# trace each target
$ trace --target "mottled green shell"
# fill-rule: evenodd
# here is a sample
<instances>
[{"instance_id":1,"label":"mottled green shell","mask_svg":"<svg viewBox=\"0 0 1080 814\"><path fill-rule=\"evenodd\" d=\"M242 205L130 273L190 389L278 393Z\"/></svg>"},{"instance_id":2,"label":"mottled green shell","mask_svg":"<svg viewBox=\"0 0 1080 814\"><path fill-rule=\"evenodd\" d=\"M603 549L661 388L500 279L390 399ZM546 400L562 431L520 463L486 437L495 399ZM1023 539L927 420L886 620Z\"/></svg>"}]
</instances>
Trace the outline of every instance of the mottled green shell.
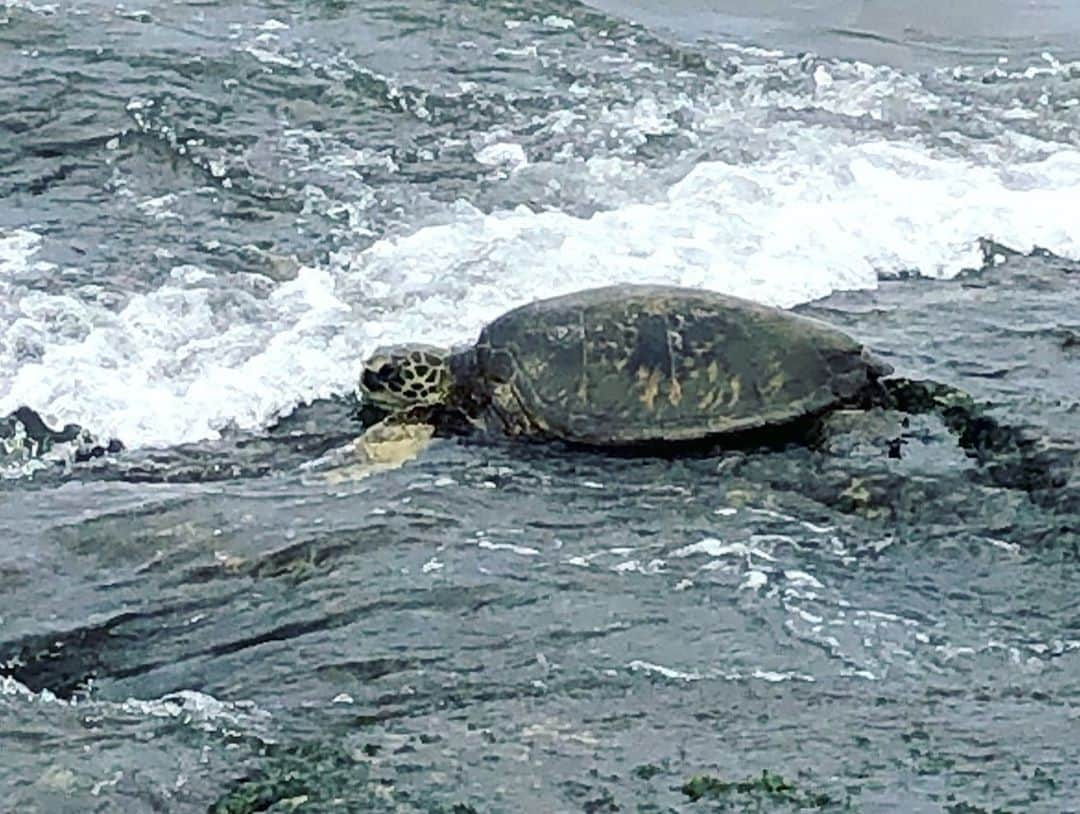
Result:
<instances>
[{"instance_id":1,"label":"mottled green shell","mask_svg":"<svg viewBox=\"0 0 1080 814\"><path fill-rule=\"evenodd\" d=\"M825 409L859 392L871 379L889 372L888 366L873 358L859 343L828 325L779 310L713 292L661 286L624 285L589 290L529 304L499 317L483 330L477 346L478 372L488 386L509 389L511 409L520 410L540 431L573 441L605 445L693 439L776 424Z\"/></svg>"}]
</instances>

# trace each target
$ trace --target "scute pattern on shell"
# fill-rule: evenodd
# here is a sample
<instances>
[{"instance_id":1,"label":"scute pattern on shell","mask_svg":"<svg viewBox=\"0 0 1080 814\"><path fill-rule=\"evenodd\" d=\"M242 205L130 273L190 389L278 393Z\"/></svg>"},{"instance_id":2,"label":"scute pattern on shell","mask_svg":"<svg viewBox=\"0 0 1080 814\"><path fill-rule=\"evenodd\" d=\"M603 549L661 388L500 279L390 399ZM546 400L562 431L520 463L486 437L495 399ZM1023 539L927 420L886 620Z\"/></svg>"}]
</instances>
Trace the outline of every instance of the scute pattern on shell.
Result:
<instances>
[{"instance_id":1,"label":"scute pattern on shell","mask_svg":"<svg viewBox=\"0 0 1080 814\"><path fill-rule=\"evenodd\" d=\"M889 372L889 368L869 355L859 343L830 326L779 310L709 291L660 286L623 285L590 290L528 304L501 316L484 329L478 343L479 375L512 390L515 402L532 424L557 437L594 444L617 444L692 439L779 423L823 410L859 392L872 378Z\"/></svg>"}]
</instances>

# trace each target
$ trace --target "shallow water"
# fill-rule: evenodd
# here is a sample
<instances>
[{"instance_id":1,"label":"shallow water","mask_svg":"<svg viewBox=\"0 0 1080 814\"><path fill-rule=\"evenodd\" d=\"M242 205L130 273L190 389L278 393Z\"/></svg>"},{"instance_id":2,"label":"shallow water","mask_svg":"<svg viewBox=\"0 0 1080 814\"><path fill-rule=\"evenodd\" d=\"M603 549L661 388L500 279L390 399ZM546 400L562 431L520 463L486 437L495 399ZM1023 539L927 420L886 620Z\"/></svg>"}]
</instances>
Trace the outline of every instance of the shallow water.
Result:
<instances>
[{"instance_id":1,"label":"shallow water","mask_svg":"<svg viewBox=\"0 0 1080 814\"><path fill-rule=\"evenodd\" d=\"M1059 6L1002 20L1001 31L959 25L944 11L900 24L877 5L813 7L815 22L736 5L660 16L641 4L421 4L147 3L134 11L92 1L64 8L14 2L0 16L0 237L0 415L27 403L57 426L72 420L129 446L123 454L0 480L0 800L16 811L204 811L295 754L317 783L277 793L315 811L698 811L680 786L699 773L731 782L776 772L829 811L1059 811L1080 807L1078 546L1079 324L1080 72L1064 35L1076 21ZM1042 478L1019 484L966 455L935 418L913 418L901 460L862 445L632 458L571 449L443 440L404 469L333 487L305 475L302 466L360 431L349 394L362 355L384 341L467 341L490 316L539 295L621 280L678 282L748 295L828 319L868 342L903 374L953 383L1039 442ZM791 810L792 799L733 791L733 810Z\"/></svg>"}]
</instances>

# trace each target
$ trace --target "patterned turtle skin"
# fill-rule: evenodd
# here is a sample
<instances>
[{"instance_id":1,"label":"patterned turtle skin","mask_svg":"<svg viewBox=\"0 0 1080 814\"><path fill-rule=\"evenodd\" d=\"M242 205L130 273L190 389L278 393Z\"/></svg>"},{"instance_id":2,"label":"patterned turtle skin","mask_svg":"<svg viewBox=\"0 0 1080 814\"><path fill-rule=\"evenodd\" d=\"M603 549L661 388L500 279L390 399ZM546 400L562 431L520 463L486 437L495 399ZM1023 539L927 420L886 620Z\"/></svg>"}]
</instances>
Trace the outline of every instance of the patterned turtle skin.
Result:
<instances>
[{"instance_id":1,"label":"patterned turtle skin","mask_svg":"<svg viewBox=\"0 0 1080 814\"><path fill-rule=\"evenodd\" d=\"M510 311L483 328L476 345L443 355L427 345L380 351L369 362L360 382L363 396L393 413L430 416L432 408L448 409L468 417L474 426L512 436L559 439L601 447L692 440L781 424L852 401L892 370L853 339L826 324L753 302L705 290L653 285L619 285L588 290L534 302Z\"/></svg>"}]
</instances>

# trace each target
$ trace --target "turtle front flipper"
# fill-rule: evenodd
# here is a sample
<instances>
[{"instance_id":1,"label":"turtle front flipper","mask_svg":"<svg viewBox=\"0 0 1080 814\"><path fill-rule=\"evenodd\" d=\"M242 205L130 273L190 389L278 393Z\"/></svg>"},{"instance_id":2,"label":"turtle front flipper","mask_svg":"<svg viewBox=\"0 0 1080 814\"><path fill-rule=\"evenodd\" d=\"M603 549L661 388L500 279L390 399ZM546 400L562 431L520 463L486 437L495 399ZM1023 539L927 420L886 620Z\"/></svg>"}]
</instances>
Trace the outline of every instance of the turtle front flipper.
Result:
<instances>
[{"instance_id":1,"label":"turtle front flipper","mask_svg":"<svg viewBox=\"0 0 1080 814\"><path fill-rule=\"evenodd\" d=\"M982 474L996 486L1025 490L1035 496L1054 492L1067 483L1068 477L1053 450L1042 442L1031 429L1002 423L975 402L971 395L958 388L938 382L897 377L878 381L879 388L872 399L876 405L913 414L936 414L957 438L959 443L980 465Z\"/></svg>"},{"instance_id":2,"label":"turtle front flipper","mask_svg":"<svg viewBox=\"0 0 1080 814\"><path fill-rule=\"evenodd\" d=\"M393 415L367 428L364 433L349 443L331 451L316 460L303 466L305 480L318 480L332 484L360 480L374 473L395 469L415 458L429 446L435 434L435 427L430 423L406 416Z\"/></svg>"}]
</instances>

